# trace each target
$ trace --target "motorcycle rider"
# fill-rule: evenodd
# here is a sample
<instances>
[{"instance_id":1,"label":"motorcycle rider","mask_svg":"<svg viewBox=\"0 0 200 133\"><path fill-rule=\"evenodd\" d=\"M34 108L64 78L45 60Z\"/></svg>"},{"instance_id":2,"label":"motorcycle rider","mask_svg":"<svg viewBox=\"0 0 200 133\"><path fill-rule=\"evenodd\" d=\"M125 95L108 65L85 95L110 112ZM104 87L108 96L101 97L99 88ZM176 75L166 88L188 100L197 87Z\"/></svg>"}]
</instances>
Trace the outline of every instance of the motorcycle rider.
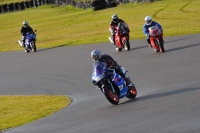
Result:
<instances>
[{"instance_id":1,"label":"motorcycle rider","mask_svg":"<svg viewBox=\"0 0 200 133\"><path fill-rule=\"evenodd\" d=\"M96 49L91 52L91 56L94 62L103 62L107 64L107 68L114 69L116 72L117 73L122 77L125 79L127 86L133 86L135 88L134 84L130 81L128 77L125 76L117 62L109 55L107 54L102 55L101 51L98 49Z\"/></svg>"},{"instance_id":2,"label":"motorcycle rider","mask_svg":"<svg viewBox=\"0 0 200 133\"><path fill-rule=\"evenodd\" d=\"M116 27L117 27L119 23L125 23L125 21L121 19L120 20L116 14L115 14L113 15L112 15L111 19L112 17L112 21L110 22L109 29L111 33L111 38L113 42L114 46L115 44L115 33ZM127 30L128 28L128 35L130 31L128 27Z\"/></svg>"},{"instance_id":3,"label":"motorcycle rider","mask_svg":"<svg viewBox=\"0 0 200 133\"><path fill-rule=\"evenodd\" d=\"M23 21L23 25L21 29L22 40L23 46L24 47L25 47L25 43L26 35L28 32L33 32L34 33L33 29L29 26L27 21Z\"/></svg>"},{"instance_id":4,"label":"motorcycle rider","mask_svg":"<svg viewBox=\"0 0 200 133\"><path fill-rule=\"evenodd\" d=\"M161 28L162 33L163 31L162 26L157 22L156 21L152 21L152 20L151 16L146 16L144 20L145 20L145 23L143 27L143 33L145 34L147 41L147 42L149 45L149 47L152 47L150 43L150 38L148 28L153 26L157 25L160 30Z\"/></svg>"}]
</instances>

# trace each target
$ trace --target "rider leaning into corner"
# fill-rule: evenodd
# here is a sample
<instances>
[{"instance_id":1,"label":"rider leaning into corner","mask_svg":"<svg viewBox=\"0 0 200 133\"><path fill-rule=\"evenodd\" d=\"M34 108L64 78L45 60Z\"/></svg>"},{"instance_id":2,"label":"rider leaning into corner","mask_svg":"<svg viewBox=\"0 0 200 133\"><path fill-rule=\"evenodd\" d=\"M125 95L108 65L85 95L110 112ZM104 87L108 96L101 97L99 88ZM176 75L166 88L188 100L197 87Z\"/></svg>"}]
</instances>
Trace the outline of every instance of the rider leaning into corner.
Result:
<instances>
[{"instance_id":1,"label":"rider leaning into corner","mask_svg":"<svg viewBox=\"0 0 200 133\"><path fill-rule=\"evenodd\" d=\"M133 86L135 88L134 84L130 81L128 77L125 76L117 62L109 55L107 54L102 55L101 51L97 49L96 49L91 52L91 56L94 62L103 62L107 64L107 68L114 69L116 72L117 73L125 79L127 86Z\"/></svg>"},{"instance_id":2,"label":"rider leaning into corner","mask_svg":"<svg viewBox=\"0 0 200 133\"><path fill-rule=\"evenodd\" d=\"M27 33L29 32L33 32L34 33L33 29L29 26L27 21L23 21L23 25L20 32L21 32L22 37L23 47L25 47L25 41L26 37L25 39Z\"/></svg>"},{"instance_id":3,"label":"rider leaning into corner","mask_svg":"<svg viewBox=\"0 0 200 133\"><path fill-rule=\"evenodd\" d=\"M150 48L151 47L152 47L150 43L150 38L148 28L153 26L157 25L160 30L161 28L162 34L163 32L162 26L157 22L156 21L152 21L152 18L150 16L146 16L144 20L145 20L145 23L143 27L143 33L145 34L147 41L147 42Z\"/></svg>"},{"instance_id":4,"label":"rider leaning into corner","mask_svg":"<svg viewBox=\"0 0 200 133\"><path fill-rule=\"evenodd\" d=\"M125 21L121 19L120 20L116 14L115 14L113 15L112 16L112 21L110 22L109 29L111 33L111 37L114 45L115 45L115 33L116 27L117 27L119 23L125 23ZM130 32L129 28L128 30L128 34Z\"/></svg>"}]
</instances>

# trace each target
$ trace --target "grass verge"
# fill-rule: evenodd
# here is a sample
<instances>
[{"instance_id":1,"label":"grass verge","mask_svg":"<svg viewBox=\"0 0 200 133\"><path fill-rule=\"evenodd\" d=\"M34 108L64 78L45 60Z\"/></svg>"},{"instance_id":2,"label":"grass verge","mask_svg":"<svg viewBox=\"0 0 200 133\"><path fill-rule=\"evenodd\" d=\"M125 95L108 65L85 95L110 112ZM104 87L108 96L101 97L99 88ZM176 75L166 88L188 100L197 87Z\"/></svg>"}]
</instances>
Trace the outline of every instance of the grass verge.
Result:
<instances>
[{"instance_id":1,"label":"grass verge","mask_svg":"<svg viewBox=\"0 0 200 133\"><path fill-rule=\"evenodd\" d=\"M21 96L0 96L0 122L0 132L6 129L7 129L23 125L28 123L50 115L64 108L69 105L70 101L70 99L68 97L64 96L53 96L45 95L27 96L23 96L19 95Z\"/></svg>"},{"instance_id":2,"label":"grass verge","mask_svg":"<svg viewBox=\"0 0 200 133\"><path fill-rule=\"evenodd\" d=\"M199 16L200 8L200 0L163 0L158 2L150 3L135 3L121 4L115 8L111 8L99 11L94 11L91 9L80 9L69 6L58 7L54 5L46 5L35 8L27 9L24 11L13 12L11 13L0 14L0 32L1 30L0 39L0 51L6 51L23 50L16 41L21 38L20 33L21 26L23 21L27 20L32 28L37 30L37 44L38 48L47 48L59 46L64 45L68 46L73 45L78 45L95 43L102 42L109 42L108 37L110 33L108 29L112 14L118 14L118 16L126 21L129 25L131 31L130 34L130 38L133 39L145 38L142 32L142 28L144 23L144 17L148 15L152 16L154 20L158 22L163 26L164 32L164 36L169 36L189 34L195 34L200 33L200 29L197 27L200 27L200 14Z\"/></svg>"}]
</instances>

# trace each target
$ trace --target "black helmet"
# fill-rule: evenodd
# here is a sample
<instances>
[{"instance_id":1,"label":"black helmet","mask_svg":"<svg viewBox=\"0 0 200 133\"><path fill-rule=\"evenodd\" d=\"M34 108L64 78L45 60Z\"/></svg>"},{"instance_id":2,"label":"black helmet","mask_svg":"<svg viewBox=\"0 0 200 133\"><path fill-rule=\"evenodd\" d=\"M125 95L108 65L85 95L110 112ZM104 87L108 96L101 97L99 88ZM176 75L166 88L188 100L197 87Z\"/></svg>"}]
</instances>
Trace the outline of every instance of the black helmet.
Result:
<instances>
[{"instance_id":1,"label":"black helmet","mask_svg":"<svg viewBox=\"0 0 200 133\"><path fill-rule=\"evenodd\" d=\"M112 21L115 23L119 22L118 21L118 17L115 13L113 16L112 14Z\"/></svg>"}]
</instances>

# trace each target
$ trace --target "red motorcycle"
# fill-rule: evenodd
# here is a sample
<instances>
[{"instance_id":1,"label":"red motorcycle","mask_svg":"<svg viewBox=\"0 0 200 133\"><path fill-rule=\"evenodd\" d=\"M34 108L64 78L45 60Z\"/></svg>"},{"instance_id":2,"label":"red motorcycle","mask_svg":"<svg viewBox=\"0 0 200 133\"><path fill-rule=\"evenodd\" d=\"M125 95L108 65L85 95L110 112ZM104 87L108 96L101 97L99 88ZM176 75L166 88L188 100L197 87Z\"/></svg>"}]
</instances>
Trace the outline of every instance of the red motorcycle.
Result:
<instances>
[{"instance_id":1,"label":"red motorcycle","mask_svg":"<svg viewBox=\"0 0 200 133\"><path fill-rule=\"evenodd\" d=\"M165 52L164 45L163 36L163 32L162 34L161 28L160 30L157 26L153 26L148 28L149 29L150 43L152 47L153 47L156 52L163 52L161 53Z\"/></svg>"},{"instance_id":2,"label":"red motorcycle","mask_svg":"<svg viewBox=\"0 0 200 133\"><path fill-rule=\"evenodd\" d=\"M114 39L115 37L116 50L118 51L122 51L122 49L126 49L124 50L128 51L130 50L129 35L129 29L127 24L125 23L119 23L118 26L115 27L115 35ZM113 40L110 36L109 39L112 44L113 42Z\"/></svg>"}]
</instances>

